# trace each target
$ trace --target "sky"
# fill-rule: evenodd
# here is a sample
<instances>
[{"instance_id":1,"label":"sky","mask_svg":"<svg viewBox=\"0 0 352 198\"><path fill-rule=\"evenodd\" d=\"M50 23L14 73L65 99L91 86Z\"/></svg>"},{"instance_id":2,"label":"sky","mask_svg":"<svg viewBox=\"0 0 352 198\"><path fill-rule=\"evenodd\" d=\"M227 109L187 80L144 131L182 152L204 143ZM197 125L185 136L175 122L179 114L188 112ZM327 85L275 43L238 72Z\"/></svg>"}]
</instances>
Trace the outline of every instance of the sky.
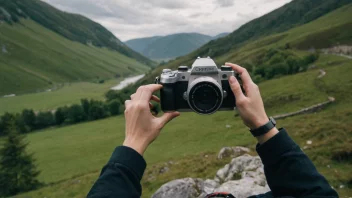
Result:
<instances>
[{"instance_id":1,"label":"sky","mask_svg":"<svg viewBox=\"0 0 352 198\"><path fill-rule=\"evenodd\" d=\"M191 32L195 32L214 36L220 33L227 32L231 32L247 22L278 8L292 0L42 0L57 8L68 12L81 14L101 24L113 33L118 38L123 41L136 38L167 35L176 33Z\"/></svg>"}]
</instances>

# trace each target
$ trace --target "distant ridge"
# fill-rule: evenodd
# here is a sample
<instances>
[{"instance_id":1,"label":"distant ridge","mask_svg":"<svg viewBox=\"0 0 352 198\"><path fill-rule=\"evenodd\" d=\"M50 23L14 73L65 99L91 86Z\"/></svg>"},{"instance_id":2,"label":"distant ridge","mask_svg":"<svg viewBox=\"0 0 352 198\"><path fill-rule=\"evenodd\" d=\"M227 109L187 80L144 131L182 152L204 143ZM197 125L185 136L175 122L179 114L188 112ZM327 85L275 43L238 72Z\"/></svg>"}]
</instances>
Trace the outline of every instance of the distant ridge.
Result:
<instances>
[{"instance_id":1,"label":"distant ridge","mask_svg":"<svg viewBox=\"0 0 352 198\"><path fill-rule=\"evenodd\" d=\"M219 34L214 37L202 34L196 33L180 33L164 36L158 36L143 38L129 40L125 42L127 46L149 58L154 59L169 59L185 55L195 50L209 41L223 37L230 33L223 33Z\"/></svg>"}]
</instances>

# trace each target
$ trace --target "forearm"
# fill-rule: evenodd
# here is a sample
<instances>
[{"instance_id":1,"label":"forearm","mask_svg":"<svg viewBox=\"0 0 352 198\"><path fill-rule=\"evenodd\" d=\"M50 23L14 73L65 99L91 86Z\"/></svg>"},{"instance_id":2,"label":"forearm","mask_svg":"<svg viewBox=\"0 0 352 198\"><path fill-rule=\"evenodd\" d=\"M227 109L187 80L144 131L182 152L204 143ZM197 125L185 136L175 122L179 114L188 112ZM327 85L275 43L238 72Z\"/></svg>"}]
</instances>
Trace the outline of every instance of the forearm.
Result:
<instances>
[{"instance_id":1,"label":"forearm","mask_svg":"<svg viewBox=\"0 0 352 198\"><path fill-rule=\"evenodd\" d=\"M100 176L90 191L87 197L91 198L112 197L127 197L129 198L140 197L142 192L140 182L144 172L146 164L142 156L134 150L128 147L121 146L116 148L109 161L107 165L103 169Z\"/></svg>"},{"instance_id":2,"label":"forearm","mask_svg":"<svg viewBox=\"0 0 352 198\"><path fill-rule=\"evenodd\" d=\"M263 144L257 146L257 151L263 161L266 178L274 196L286 196L303 197L301 196L310 197L338 197L337 193L332 189L326 179L320 174L318 172L313 164L307 156L302 151L299 147L288 135L284 129L279 129L281 131Z\"/></svg>"}]
</instances>

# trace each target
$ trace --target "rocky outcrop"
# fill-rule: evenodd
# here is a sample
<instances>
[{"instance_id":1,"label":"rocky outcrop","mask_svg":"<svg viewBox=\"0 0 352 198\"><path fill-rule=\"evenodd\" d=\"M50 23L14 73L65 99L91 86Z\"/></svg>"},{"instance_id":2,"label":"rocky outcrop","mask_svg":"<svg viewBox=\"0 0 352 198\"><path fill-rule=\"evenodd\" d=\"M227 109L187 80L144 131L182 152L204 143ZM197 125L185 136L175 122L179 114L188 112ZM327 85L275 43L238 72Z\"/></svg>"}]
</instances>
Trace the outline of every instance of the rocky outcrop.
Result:
<instances>
[{"instance_id":1,"label":"rocky outcrop","mask_svg":"<svg viewBox=\"0 0 352 198\"><path fill-rule=\"evenodd\" d=\"M225 165L224 167L218 170L214 179L203 180L198 178L187 178L170 181L159 188L152 198L162 198L166 197L181 198L191 198L195 197L202 198L213 192L228 192L232 194L237 198L246 198L253 195L262 194L270 191L266 181L263 169L263 165L259 157L256 157L246 154L232 159L230 163ZM224 147L227 148L237 148L235 147Z\"/></svg>"},{"instance_id":2,"label":"rocky outcrop","mask_svg":"<svg viewBox=\"0 0 352 198\"><path fill-rule=\"evenodd\" d=\"M218 154L217 158L220 159L226 158L227 157L231 157L233 158L244 154L250 152L250 150L249 148L237 146L238 147L223 147Z\"/></svg>"}]
</instances>

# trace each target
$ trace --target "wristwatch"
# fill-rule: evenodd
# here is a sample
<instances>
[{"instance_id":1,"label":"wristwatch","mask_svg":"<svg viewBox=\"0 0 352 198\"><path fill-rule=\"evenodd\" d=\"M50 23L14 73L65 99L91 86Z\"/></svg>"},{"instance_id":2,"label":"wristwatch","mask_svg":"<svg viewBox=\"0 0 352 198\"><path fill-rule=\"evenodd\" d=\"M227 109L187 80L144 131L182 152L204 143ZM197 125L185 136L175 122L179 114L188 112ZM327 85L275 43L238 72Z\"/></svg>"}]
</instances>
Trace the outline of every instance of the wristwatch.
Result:
<instances>
[{"instance_id":1,"label":"wristwatch","mask_svg":"<svg viewBox=\"0 0 352 198\"><path fill-rule=\"evenodd\" d=\"M250 131L254 137L262 136L263 135L267 133L276 126L276 122L273 117L270 117L269 120L269 122L262 126L256 129L250 130Z\"/></svg>"}]
</instances>

